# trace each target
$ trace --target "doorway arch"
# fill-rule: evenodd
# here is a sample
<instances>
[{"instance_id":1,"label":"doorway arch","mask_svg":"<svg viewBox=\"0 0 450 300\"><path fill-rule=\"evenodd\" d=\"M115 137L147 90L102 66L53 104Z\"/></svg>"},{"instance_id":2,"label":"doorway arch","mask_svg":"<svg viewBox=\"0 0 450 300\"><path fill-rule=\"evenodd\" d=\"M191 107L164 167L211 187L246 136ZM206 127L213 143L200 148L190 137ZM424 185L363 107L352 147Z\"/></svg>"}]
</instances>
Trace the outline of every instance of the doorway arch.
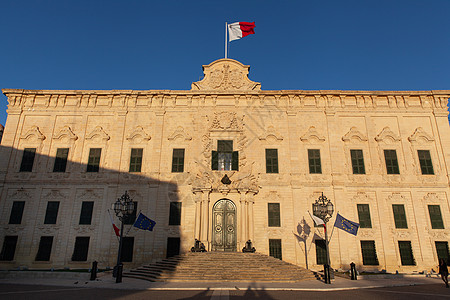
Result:
<instances>
[{"instance_id":1,"label":"doorway arch","mask_svg":"<svg viewBox=\"0 0 450 300\"><path fill-rule=\"evenodd\" d=\"M236 225L236 206L231 200L227 199L221 199L216 202L213 207L212 217L213 219L213 232L212 251L236 251L237 240Z\"/></svg>"}]
</instances>

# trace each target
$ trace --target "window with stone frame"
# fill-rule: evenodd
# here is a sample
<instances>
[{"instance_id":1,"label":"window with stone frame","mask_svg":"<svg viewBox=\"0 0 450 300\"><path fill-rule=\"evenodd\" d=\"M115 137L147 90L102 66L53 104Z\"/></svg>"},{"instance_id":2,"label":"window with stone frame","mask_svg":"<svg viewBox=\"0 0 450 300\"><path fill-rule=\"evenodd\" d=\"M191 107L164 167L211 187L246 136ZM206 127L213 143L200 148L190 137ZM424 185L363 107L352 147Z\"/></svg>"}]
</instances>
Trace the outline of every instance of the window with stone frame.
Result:
<instances>
[{"instance_id":1,"label":"window with stone frame","mask_svg":"<svg viewBox=\"0 0 450 300\"><path fill-rule=\"evenodd\" d=\"M137 172L135 173L141 172L142 165L143 149L141 148L132 148L131 150L130 159L129 172Z\"/></svg>"},{"instance_id":2,"label":"window with stone frame","mask_svg":"<svg viewBox=\"0 0 450 300\"><path fill-rule=\"evenodd\" d=\"M402 265L416 265L411 245L411 241L398 241L400 256Z\"/></svg>"},{"instance_id":3,"label":"window with stone frame","mask_svg":"<svg viewBox=\"0 0 450 300\"><path fill-rule=\"evenodd\" d=\"M81 225L91 225L94 203L93 201L83 201L82 203L80 216L79 223Z\"/></svg>"},{"instance_id":4,"label":"window with stone frame","mask_svg":"<svg viewBox=\"0 0 450 300\"><path fill-rule=\"evenodd\" d=\"M265 149L266 163L266 173L278 173L278 154L277 149Z\"/></svg>"},{"instance_id":5,"label":"window with stone frame","mask_svg":"<svg viewBox=\"0 0 450 300\"><path fill-rule=\"evenodd\" d=\"M320 149L308 149L308 155L309 169L309 173L312 174L321 174L322 172L321 166Z\"/></svg>"},{"instance_id":6,"label":"window with stone frame","mask_svg":"<svg viewBox=\"0 0 450 300\"><path fill-rule=\"evenodd\" d=\"M359 220L360 228L372 228L371 219L370 213L369 204L357 204L357 208Z\"/></svg>"},{"instance_id":7,"label":"window with stone frame","mask_svg":"<svg viewBox=\"0 0 450 300\"><path fill-rule=\"evenodd\" d=\"M233 151L233 140L218 140L217 147L217 151L212 151L212 160L211 162L212 170L226 171L233 170L238 171L239 165L239 155L238 151Z\"/></svg>"},{"instance_id":8,"label":"window with stone frame","mask_svg":"<svg viewBox=\"0 0 450 300\"><path fill-rule=\"evenodd\" d=\"M44 222L44 224L56 224L57 220L58 213L60 201L48 201L46 211Z\"/></svg>"},{"instance_id":9,"label":"window with stone frame","mask_svg":"<svg viewBox=\"0 0 450 300\"><path fill-rule=\"evenodd\" d=\"M400 229L404 229L408 228L406 215L405 210L405 208L403 204L394 204L392 205L394 218L395 226L395 227Z\"/></svg>"},{"instance_id":10,"label":"window with stone frame","mask_svg":"<svg viewBox=\"0 0 450 300\"><path fill-rule=\"evenodd\" d=\"M375 241L360 241L363 261L363 265L379 265L375 245Z\"/></svg>"},{"instance_id":11,"label":"window with stone frame","mask_svg":"<svg viewBox=\"0 0 450 300\"><path fill-rule=\"evenodd\" d=\"M319 265L325 265L327 262L327 257L326 244L325 240L321 239L317 239L315 240L316 252L316 264Z\"/></svg>"},{"instance_id":12,"label":"window with stone frame","mask_svg":"<svg viewBox=\"0 0 450 300\"><path fill-rule=\"evenodd\" d=\"M353 174L365 174L365 169L364 162L363 151L359 149L352 149L350 150L352 166Z\"/></svg>"},{"instance_id":13,"label":"window with stone frame","mask_svg":"<svg viewBox=\"0 0 450 300\"><path fill-rule=\"evenodd\" d=\"M281 226L280 209L280 203L268 203L268 226L271 227L279 227Z\"/></svg>"},{"instance_id":14,"label":"window with stone frame","mask_svg":"<svg viewBox=\"0 0 450 300\"><path fill-rule=\"evenodd\" d=\"M432 229L444 229L444 225L441 212L440 207L439 205L428 205L428 209L431 223Z\"/></svg>"},{"instance_id":15,"label":"window with stone frame","mask_svg":"<svg viewBox=\"0 0 450 300\"><path fill-rule=\"evenodd\" d=\"M421 171L422 174L425 175L434 175L434 171L431 157L430 152L429 150L418 150L418 155Z\"/></svg>"},{"instance_id":16,"label":"window with stone frame","mask_svg":"<svg viewBox=\"0 0 450 300\"><path fill-rule=\"evenodd\" d=\"M444 259L445 262L449 263L450 261L450 256L448 242L446 241L435 241L435 246L438 259Z\"/></svg>"},{"instance_id":17,"label":"window with stone frame","mask_svg":"<svg viewBox=\"0 0 450 300\"><path fill-rule=\"evenodd\" d=\"M18 236L5 236L4 239L2 249L0 253L0 261L13 261L14 259L15 252L18 238Z\"/></svg>"},{"instance_id":18,"label":"window with stone frame","mask_svg":"<svg viewBox=\"0 0 450 300\"><path fill-rule=\"evenodd\" d=\"M38 261L49 261L50 259L53 241L53 236L41 236L38 251L35 260Z\"/></svg>"},{"instance_id":19,"label":"window with stone frame","mask_svg":"<svg viewBox=\"0 0 450 300\"><path fill-rule=\"evenodd\" d=\"M269 239L269 255L275 258L282 260L282 246L281 239Z\"/></svg>"},{"instance_id":20,"label":"window with stone frame","mask_svg":"<svg viewBox=\"0 0 450 300\"><path fill-rule=\"evenodd\" d=\"M87 261L89 247L90 237L76 237L75 241L74 250L72 257L72 261Z\"/></svg>"},{"instance_id":21,"label":"window with stone frame","mask_svg":"<svg viewBox=\"0 0 450 300\"><path fill-rule=\"evenodd\" d=\"M392 150L387 149L389 150L384 150L385 161L387 174L400 174L399 169L398 161L397 157L396 150Z\"/></svg>"},{"instance_id":22,"label":"window with stone frame","mask_svg":"<svg viewBox=\"0 0 450 300\"><path fill-rule=\"evenodd\" d=\"M138 202L134 201L133 200L134 209L132 214L128 216L123 219L124 225L133 225L136 219L137 211Z\"/></svg>"},{"instance_id":23,"label":"window with stone frame","mask_svg":"<svg viewBox=\"0 0 450 300\"><path fill-rule=\"evenodd\" d=\"M22 159L19 172L32 172L35 157L36 149L37 148L25 148L23 151Z\"/></svg>"},{"instance_id":24,"label":"window with stone frame","mask_svg":"<svg viewBox=\"0 0 450 300\"><path fill-rule=\"evenodd\" d=\"M68 158L69 148L58 148L56 154L54 165L53 172L65 172L66 170L67 162Z\"/></svg>"},{"instance_id":25,"label":"window with stone frame","mask_svg":"<svg viewBox=\"0 0 450 300\"><path fill-rule=\"evenodd\" d=\"M10 218L9 220L9 224L21 224L23 214L25 203L25 201L14 201L11 210Z\"/></svg>"},{"instance_id":26,"label":"window with stone frame","mask_svg":"<svg viewBox=\"0 0 450 300\"><path fill-rule=\"evenodd\" d=\"M91 148L89 154L88 162L86 171L89 172L99 172L99 169L101 154L102 149L100 148Z\"/></svg>"},{"instance_id":27,"label":"window with stone frame","mask_svg":"<svg viewBox=\"0 0 450 300\"><path fill-rule=\"evenodd\" d=\"M181 173L184 172L184 163L185 153L185 149L173 149L172 164L172 173L179 172Z\"/></svg>"},{"instance_id":28,"label":"window with stone frame","mask_svg":"<svg viewBox=\"0 0 450 300\"><path fill-rule=\"evenodd\" d=\"M181 213L182 203L180 202L170 202L170 208L169 221L169 225L181 225Z\"/></svg>"}]
</instances>

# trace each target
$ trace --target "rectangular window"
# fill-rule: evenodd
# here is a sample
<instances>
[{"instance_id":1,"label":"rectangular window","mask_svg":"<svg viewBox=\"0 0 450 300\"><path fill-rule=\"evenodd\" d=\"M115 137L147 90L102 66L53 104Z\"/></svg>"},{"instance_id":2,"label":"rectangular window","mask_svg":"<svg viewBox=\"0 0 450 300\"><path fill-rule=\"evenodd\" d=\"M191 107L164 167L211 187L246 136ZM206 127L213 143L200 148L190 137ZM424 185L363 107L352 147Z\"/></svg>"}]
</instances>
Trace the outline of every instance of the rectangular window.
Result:
<instances>
[{"instance_id":1,"label":"rectangular window","mask_svg":"<svg viewBox=\"0 0 450 300\"><path fill-rule=\"evenodd\" d=\"M180 238L178 237L168 237L167 242L167 247L166 258L167 258L181 254L180 253Z\"/></svg>"},{"instance_id":2,"label":"rectangular window","mask_svg":"<svg viewBox=\"0 0 450 300\"><path fill-rule=\"evenodd\" d=\"M21 164L20 168L20 172L31 172L32 170L35 157L36 148L25 148L23 151L22 161Z\"/></svg>"},{"instance_id":3,"label":"rectangular window","mask_svg":"<svg viewBox=\"0 0 450 300\"><path fill-rule=\"evenodd\" d=\"M49 201L47 205L46 213L45 217L44 224L56 224L59 206L59 201Z\"/></svg>"},{"instance_id":4,"label":"rectangular window","mask_svg":"<svg viewBox=\"0 0 450 300\"><path fill-rule=\"evenodd\" d=\"M53 172L65 172L66 170L67 160L68 158L69 148L58 148L57 151L54 164Z\"/></svg>"},{"instance_id":5,"label":"rectangular window","mask_svg":"<svg viewBox=\"0 0 450 300\"><path fill-rule=\"evenodd\" d=\"M100 148L91 148L89 154L87 169L86 171L89 172L99 172L99 168L101 153L102 149Z\"/></svg>"},{"instance_id":6,"label":"rectangular window","mask_svg":"<svg viewBox=\"0 0 450 300\"><path fill-rule=\"evenodd\" d=\"M184 165L185 149L173 149L172 166L172 172L184 172Z\"/></svg>"},{"instance_id":7,"label":"rectangular window","mask_svg":"<svg viewBox=\"0 0 450 300\"><path fill-rule=\"evenodd\" d=\"M320 151L319 149L308 149L309 172L311 174L321 174L322 172L321 168Z\"/></svg>"},{"instance_id":8,"label":"rectangular window","mask_svg":"<svg viewBox=\"0 0 450 300\"><path fill-rule=\"evenodd\" d=\"M435 241L435 245L438 258L439 259L444 259L444 261L448 263L449 261L450 256L449 251L448 242L446 241Z\"/></svg>"},{"instance_id":9,"label":"rectangular window","mask_svg":"<svg viewBox=\"0 0 450 300\"><path fill-rule=\"evenodd\" d=\"M53 240L53 236L41 236L38 251L35 260L38 261L49 261L50 259L51 252Z\"/></svg>"},{"instance_id":10,"label":"rectangular window","mask_svg":"<svg viewBox=\"0 0 450 300\"><path fill-rule=\"evenodd\" d=\"M315 241L316 249L316 264L319 265L323 265L327 263L327 259L326 244L325 240L320 239L316 239Z\"/></svg>"},{"instance_id":11,"label":"rectangular window","mask_svg":"<svg viewBox=\"0 0 450 300\"><path fill-rule=\"evenodd\" d=\"M399 250L401 259L401 264L404 265L415 265L415 261L412 250L411 243L410 241L398 241L399 246Z\"/></svg>"},{"instance_id":12,"label":"rectangular window","mask_svg":"<svg viewBox=\"0 0 450 300\"><path fill-rule=\"evenodd\" d=\"M407 223L406 215L404 205L402 204L393 204L392 206L393 210L395 225L396 228L408 228Z\"/></svg>"},{"instance_id":13,"label":"rectangular window","mask_svg":"<svg viewBox=\"0 0 450 300\"><path fill-rule=\"evenodd\" d=\"M90 225L92 220L92 216L94 203L93 201L83 201L82 204L79 222L80 225Z\"/></svg>"},{"instance_id":14,"label":"rectangular window","mask_svg":"<svg viewBox=\"0 0 450 300\"><path fill-rule=\"evenodd\" d=\"M138 149L132 148L134 149L131 149L130 161L129 172L141 172L142 160L143 153L143 149Z\"/></svg>"},{"instance_id":15,"label":"rectangular window","mask_svg":"<svg viewBox=\"0 0 450 300\"><path fill-rule=\"evenodd\" d=\"M72 261L87 261L89 245L90 237L76 237L73 255L72 256Z\"/></svg>"},{"instance_id":16,"label":"rectangular window","mask_svg":"<svg viewBox=\"0 0 450 300\"><path fill-rule=\"evenodd\" d=\"M350 150L351 156L352 166L353 174L365 174L365 168L364 164L363 151L361 150Z\"/></svg>"},{"instance_id":17,"label":"rectangular window","mask_svg":"<svg viewBox=\"0 0 450 300\"><path fill-rule=\"evenodd\" d=\"M266 173L278 173L278 156L277 149L267 149L265 150L266 160Z\"/></svg>"},{"instance_id":18,"label":"rectangular window","mask_svg":"<svg viewBox=\"0 0 450 300\"><path fill-rule=\"evenodd\" d=\"M21 222L23 214L24 209L25 201L14 201L12 207L9 222L9 224L21 224Z\"/></svg>"},{"instance_id":19,"label":"rectangular window","mask_svg":"<svg viewBox=\"0 0 450 300\"><path fill-rule=\"evenodd\" d=\"M133 225L136 219L137 209L137 205L139 204L135 201L133 201L134 207L133 213L129 216L125 218L124 219L123 221L125 225Z\"/></svg>"},{"instance_id":20,"label":"rectangular window","mask_svg":"<svg viewBox=\"0 0 450 300\"><path fill-rule=\"evenodd\" d=\"M134 237L123 237L122 244L121 261L124 262L132 262L133 258L134 242Z\"/></svg>"},{"instance_id":21,"label":"rectangular window","mask_svg":"<svg viewBox=\"0 0 450 300\"><path fill-rule=\"evenodd\" d=\"M360 227L363 228L372 228L371 221L369 206L369 204L357 204L357 208L359 220Z\"/></svg>"},{"instance_id":22,"label":"rectangular window","mask_svg":"<svg viewBox=\"0 0 450 300\"><path fill-rule=\"evenodd\" d=\"M181 202L170 202L170 210L169 221L169 225L180 225L181 223Z\"/></svg>"},{"instance_id":23,"label":"rectangular window","mask_svg":"<svg viewBox=\"0 0 450 300\"><path fill-rule=\"evenodd\" d=\"M398 161L397 157L396 150L384 150L385 161L386 165L387 174L400 174L399 171Z\"/></svg>"},{"instance_id":24,"label":"rectangular window","mask_svg":"<svg viewBox=\"0 0 450 300\"><path fill-rule=\"evenodd\" d=\"M271 227L279 227L281 226L280 217L280 203L268 203L268 226Z\"/></svg>"},{"instance_id":25,"label":"rectangular window","mask_svg":"<svg viewBox=\"0 0 450 300\"><path fill-rule=\"evenodd\" d=\"M423 175L434 175L434 171L431 158L430 151L428 150L418 150L418 154L420 165L421 171Z\"/></svg>"},{"instance_id":26,"label":"rectangular window","mask_svg":"<svg viewBox=\"0 0 450 300\"><path fill-rule=\"evenodd\" d=\"M429 214L432 227L432 229L444 229L444 226L442 217L440 207L439 205L428 205Z\"/></svg>"},{"instance_id":27,"label":"rectangular window","mask_svg":"<svg viewBox=\"0 0 450 300\"><path fill-rule=\"evenodd\" d=\"M361 241L361 248L363 260L363 265L379 265L378 259L377 257L375 245L375 241Z\"/></svg>"},{"instance_id":28,"label":"rectangular window","mask_svg":"<svg viewBox=\"0 0 450 300\"><path fill-rule=\"evenodd\" d=\"M275 258L282 260L282 248L281 239L269 239L269 255Z\"/></svg>"},{"instance_id":29,"label":"rectangular window","mask_svg":"<svg viewBox=\"0 0 450 300\"><path fill-rule=\"evenodd\" d=\"M15 252L18 238L18 236L6 236L5 235L1 253L0 254L0 261L13 261L14 259Z\"/></svg>"},{"instance_id":30,"label":"rectangular window","mask_svg":"<svg viewBox=\"0 0 450 300\"><path fill-rule=\"evenodd\" d=\"M219 140L218 143L217 151L212 151L212 170L217 170L221 171L228 170L233 170L238 171L239 163L239 156L238 151L233 151L233 140Z\"/></svg>"}]
</instances>

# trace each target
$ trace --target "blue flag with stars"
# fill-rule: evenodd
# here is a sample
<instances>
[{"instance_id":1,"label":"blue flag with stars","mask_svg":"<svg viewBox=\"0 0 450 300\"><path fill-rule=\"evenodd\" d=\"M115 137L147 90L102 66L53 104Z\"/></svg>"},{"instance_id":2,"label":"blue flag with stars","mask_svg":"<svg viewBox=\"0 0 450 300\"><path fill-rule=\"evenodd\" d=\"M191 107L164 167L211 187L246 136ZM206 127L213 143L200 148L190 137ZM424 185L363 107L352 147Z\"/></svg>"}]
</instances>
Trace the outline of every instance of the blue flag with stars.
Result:
<instances>
[{"instance_id":1,"label":"blue flag with stars","mask_svg":"<svg viewBox=\"0 0 450 300\"><path fill-rule=\"evenodd\" d=\"M156 222L147 217L141 213L140 213L138 217L133 225L135 227L145 230L153 231L153 227L155 226Z\"/></svg>"},{"instance_id":2,"label":"blue flag with stars","mask_svg":"<svg viewBox=\"0 0 450 300\"><path fill-rule=\"evenodd\" d=\"M347 232L356 236L357 234L358 229L360 225L357 223L351 221L343 217L338 213L336 219L334 226Z\"/></svg>"}]
</instances>

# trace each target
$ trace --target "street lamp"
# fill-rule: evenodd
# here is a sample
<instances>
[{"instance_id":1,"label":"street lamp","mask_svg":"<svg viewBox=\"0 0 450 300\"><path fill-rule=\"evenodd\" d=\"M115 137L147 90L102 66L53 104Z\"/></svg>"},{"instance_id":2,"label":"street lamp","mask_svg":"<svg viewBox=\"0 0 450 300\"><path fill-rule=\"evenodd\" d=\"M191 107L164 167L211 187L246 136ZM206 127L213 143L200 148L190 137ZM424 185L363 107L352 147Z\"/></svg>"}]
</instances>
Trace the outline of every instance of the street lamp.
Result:
<instances>
[{"instance_id":1,"label":"street lamp","mask_svg":"<svg viewBox=\"0 0 450 300\"><path fill-rule=\"evenodd\" d=\"M119 247L117 260L116 271L116 283L122 282L122 273L123 267L121 263L121 258L122 246L123 236L124 220L133 214L134 210L134 205L133 201L128 194L126 190L125 193L119 198L117 200L112 206L113 209L116 215L121 221L121 226L119 243Z\"/></svg>"},{"instance_id":2,"label":"street lamp","mask_svg":"<svg viewBox=\"0 0 450 300\"><path fill-rule=\"evenodd\" d=\"M317 199L313 205L313 214L323 220L325 224L325 237L326 247L327 263L327 267L324 268L329 270L330 264L329 247L329 243L327 235L327 223L331 217L334 211L334 207L332 203L327 197L323 195L322 191L322 195ZM328 282L330 278L328 275Z\"/></svg>"}]
</instances>

